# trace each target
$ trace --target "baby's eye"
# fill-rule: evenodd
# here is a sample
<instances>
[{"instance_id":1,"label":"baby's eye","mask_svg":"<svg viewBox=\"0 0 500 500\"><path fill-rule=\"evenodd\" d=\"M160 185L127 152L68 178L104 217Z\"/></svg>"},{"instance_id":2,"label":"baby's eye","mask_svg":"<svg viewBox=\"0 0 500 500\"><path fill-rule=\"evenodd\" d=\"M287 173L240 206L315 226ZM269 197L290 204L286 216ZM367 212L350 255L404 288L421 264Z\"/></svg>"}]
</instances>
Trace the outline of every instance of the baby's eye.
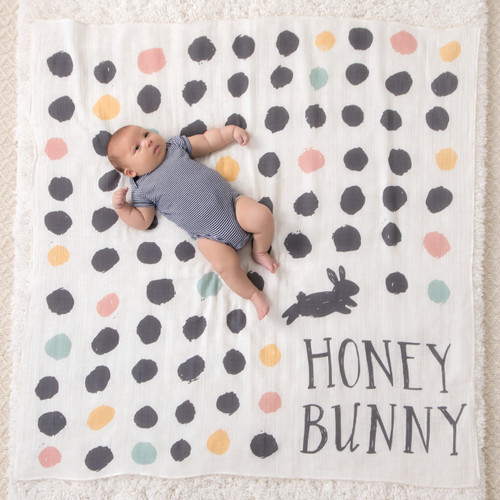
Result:
<instances>
[{"instance_id":1,"label":"baby's eye","mask_svg":"<svg viewBox=\"0 0 500 500\"><path fill-rule=\"evenodd\" d=\"M138 145L136 145L134 149L134 152L137 152L139 150L140 146Z\"/></svg>"}]
</instances>

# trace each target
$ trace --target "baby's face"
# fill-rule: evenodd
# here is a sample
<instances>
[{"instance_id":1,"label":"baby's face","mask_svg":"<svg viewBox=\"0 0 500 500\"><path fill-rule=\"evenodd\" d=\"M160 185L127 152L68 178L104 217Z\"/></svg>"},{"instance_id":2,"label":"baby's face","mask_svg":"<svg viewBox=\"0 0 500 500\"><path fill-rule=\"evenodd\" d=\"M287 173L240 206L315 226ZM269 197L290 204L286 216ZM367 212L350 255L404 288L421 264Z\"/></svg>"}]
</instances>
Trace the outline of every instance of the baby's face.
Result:
<instances>
[{"instance_id":1,"label":"baby's face","mask_svg":"<svg viewBox=\"0 0 500 500\"><path fill-rule=\"evenodd\" d=\"M163 138L157 134L138 126L128 126L117 139L113 145L113 152L118 155L123 165L125 165L124 174L130 177L142 176L152 171L160 165L164 159L166 154L166 144Z\"/></svg>"}]
</instances>

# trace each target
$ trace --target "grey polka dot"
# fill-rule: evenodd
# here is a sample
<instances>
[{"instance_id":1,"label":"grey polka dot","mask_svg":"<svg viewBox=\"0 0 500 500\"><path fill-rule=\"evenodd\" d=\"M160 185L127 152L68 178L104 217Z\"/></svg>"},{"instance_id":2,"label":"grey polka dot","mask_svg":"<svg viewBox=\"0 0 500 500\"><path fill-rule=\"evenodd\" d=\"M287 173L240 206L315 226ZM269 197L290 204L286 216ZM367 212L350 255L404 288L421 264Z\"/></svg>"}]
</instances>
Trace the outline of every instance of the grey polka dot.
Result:
<instances>
[{"instance_id":1,"label":"grey polka dot","mask_svg":"<svg viewBox=\"0 0 500 500\"><path fill-rule=\"evenodd\" d=\"M180 439L171 447L170 452L171 456L175 461L180 462L184 460L190 456L191 451L191 447L189 443L184 439Z\"/></svg>"},{"instance_id":2,"label":"grey polka dot","mask_svg":"<svg viewBox=\"0 0 500 500\"><path fill-rule=\"evenodd\" d=\"M383 194L383 203L386 208L391 211L395 212L401 208L407 201L407 197L406 193L402 187L398 186L389 186L384 189Z\"/></svg>"},{"instance_id":3,"label":"grey polka dot","mask_svg":"<svg viewBox=\"0 0 500 500\"><path fill-rule=\"evenodd\" d=\"M50 183L48 189L50 194L55 200L59 201L63 201L73 194L73 186L71 180L67 178L63 177L53 178Z\"/></svg>"},{"instance_id":4,"label":"grey polka dot","mask_svg":"<svg viewBox=\"0 0 500 500\"><path fill-rule=\"evenodd\" d=\"M438 76L431 84L431 88L435 95L440 97L447 96L453 93L457 89L458 85L458 80L457 76L450 72L445 72Z\"/></svg>"},{"instance_id":5,"label":"grey polka dot","mask_svg":"<svg viewBox=\"0 0 500 500\"><path fill-rule=\"evenodd\" d=\"M396 96L404 95L408 93L413 83L411 76L408 72L404 71L395 74L386 79L385 85L387 90Z\"/></svg>"},{"instance_id":6,"label":"grey polka dot","mask_svg":"<svg viewBox=\"0 0 500 500\"><path fill-rule=\"evenodd\" d=\"M437 131L442 131L446 129L448 125L449 121L449 116L446 110L440 107L435 107L429 111L426 115L426 120L427 124L432 130Z\"/></svg>"},{"instance_id":7,"label":"grey polka dot","mask_svg":"<svg viewBox=\"0 0 500 500\"><path fill-rule=\"evenodd\" d=\"M184 88L182 94L185 101L191 106L194 104L199 102L204 96L207 90L207 87L204 81L196 81L194 80L187 83Z\"/></svg>"},{"instance_id":8,"label":"grey polka dot","mask_svg":"<svg viewBox=\"0 0 500 500\"><path fill-rule=\"evenodd\" d=\"M265 283L263 277L258 273L254 271L248 271L247 276L252 283L253 283L255 287L262 291L264 288Z\"/></svg>"},{"instance_id":9,"label":"grey polka dot","mask_svg":"<svg viewBox=\"0 0 500 500\"><path fill-rule=\"evenodd\" d=\"M74 301L73 297L69 291L63 288L59 288L50 294L46 298L47 304L50 310L54 313L58 315L66 314L70 312L74 305Z\"/></svg>"},{"instance_id":10,"label":"grey polka dot","mask_svg":"<svg viewBox=\"0 0 500 500\"><path fill-rule=\"evenodd\" d=\"M116 348L119 342L119 335L117 331L109 327L106 327L99 332L93 340L91 344L91 347L94 352L99 355L102 355L110 352Z\"/></svg>"},{"instance_id":11,"label":"grey polka dot","mask_svg":"<svg viewBox=\"0 0 500 500\"><path fill-rule=\"evenodd\" d=\"M272 86L276 89L281 88L289 84L293 79L293 73L290 69L286 67L278 66L272 73L270 78Z\"/></svg>"},{"instance_id":12,"label":"grey polka dot","mask_svg":"<svg viewBox=\"0 0 500 500\"><path fill-rule=\"evenodd\" d=\"M307 108L305 113L305 117L308 124L311 128L317 128L321 127L325 124L326 120L326 114L324 110L318 105L312 105Z\"/></svg>"},{"instance_id":13,"label":"grey polka dot","mask_svg":"<svg viewBox=\"0 0 500 500\"><path fill-rule=\"evenodd\" d=\"M104 192L108 192L112 191L116 189L119 183L120 179L120 173L113 169L102 175L98 182L98 187Z\"/></svg>"},{"instance_id":14,"label":"grey polka dot","mask_svg":"<svg viewBox=\"0 0 500 500\"><path fill-rule=\"evenodd\" d=\"M134 418L135 423L139 428L148 429L153 427L157 424L158 420L158 416L155 410L150 406L144 406L135 413Z\"/></svg>"},{"instance_id":15,"label":"grey polka dot","mask_svg":"<svg viewBox=\"0 0 500 500\"><path fill-rule=\"evenodd\" d=\"M239 400L237 396L234 392L230 392L222 395L218 397L216 404L217 409L223 413L230 415L234 413L239 409L240 405Z\"/></svg>"},{"instance_id":16,"label":"grey polka dot","mask_svg":"<svg viewBox=\"0 0 500 500\"><path fill-rule=\"evenodd\" d=\"M247 129L247 125L246 120L239 114L235 113L228 117L228 118L225 123L226 126L230 125L234 125L244 129L245 130Z\"/></svg>"},{"instance_id":17,"label":"grey polka dot","mask_svg":"<svg viewBox=\"0 0 500 500\"><path fill-rule=\"evenodd\" d=\"M98 446L87 453L85 460L85 464L89 470L96 472L100 471L104 468L112 461L114 457L112 452L109 447L102 446Z\"/></svg>"},{"instance_id":18,"label":"grey polka dot","mask_svg":"<svg viewBox=\"0 0 500 500\"><path fill-rule=\"evenodd\" d=\"M402 240L402 236L401 232L396 224L391 222L386 225L383 229L382 233L382 237L384 242L387 246L396 246Z\"/></svg>"},{"instance_id":19,"label":"grey polka dot","mask_svg":"<svg viewBox=\"0 0 500 500\"><path fill-rule=\"evenodd\" d=\"M205 361L199 356L197 355L189 359L179 365L177 372L179 377L182 381L192 382L198 379L198 378L205 369Z\"/></svg>"},{"instance_id":20,"label":"grey polka dot","mask_svg":"<svg viewBox=\"0 0 500 500\"><path fill-rule=\"evenodd\" d=\"M139 93L137 97L137 102L143 112L148 114L157 111L161 103L161 93L157 88L152 85L146 85Z\"/></svg>"},{"instance_id":21,"label":"grey polka dot","mask_svg":"<svg viewBox=\"0 0 500 500\"><path fill-rule=\"evenodd\" d=\"M102 130L93 138L92 143L94 150L99 156L106 157L107 155L107 148L109 141L112 135L107 131Z\"/></svg>"},{"instance_id":22,"label":"grey polka dot","mask_svg":"<svg viewBox=\"0 0 500 500\"><path fill-rule=\"evenodd\" d=\"M225 369L228 374L235 375L241 373L244 369L246 365L246 360L242 353L237 350L233 349L228 351L225 356L223 360L223 364Z\"/></svg>"},{"instance_id":23,"label":"grey polka dot","mask_svg":"<svg viewBox=\"0 0 500 500\"><path fill-rule=\"evenodd\" d=\"M332 238L337 251L340 252L346 252L355 251L359 249L361 245L361 238L360 234L357 229L349 225L345 225L337 229L333 234Z\"/></svg>"},{"instance_id":24,"label":"grey polka dot","mask_svg":"<svg viewBox=\"0 0 500 500\"><path fill-rule=\"evenodd\" d=\"M155 317L151 315L148 315L141 320L138 325L136 330L137 334L142 342L147 345L153 343L157 341L161 333L162 326L160 321Z\"/></svg>"},{"instance_id":25,"label":"grey polka dot","mask_svg":"<svg viewBox=\"0 0 500 500\"><path fill-rule=\"evenodd\" d=\"M206 61L210 61L216 53L216 49L213 43L206 36L202 36L195 39L190 45L188 49L188 53L190 57L193 61L200 63Z\"/></svg>"},{"instance_id":26,"label":"grey polka dot","mask_svg":"<svg viewBox=\"0 0 500 500\"><path fill-rule=\"evenodd\" d=\"M47 64L52 74L61 78L71 75L73 68L73 62L71 57L67 52L61 51L54 54L47 59Z\"/></svg>"},{"instance_id":27,"label":"grey polka dot","mask_svg":"<svg viewBox=\"0 0 500 500\"><path fill-rule=\"evenodd\" d=\"M293 258L303 258L311 252L312 248L310 241L307 236L299 232L297 233L289 233L285 239L284 243L285 247L289 253Z\"/></svg>"},{"instance_id":28,"label":"grey polka dot","mask_svg":"<svg viewBox=\"0 0 500 500\"><path fill-rule=\"evenodd\" d=\"M245 328L246 324L246 315L241 309L237 309L232 311L228 314L226 319L227 325L231 332L236 334Z\"/></svg>"},{"instance_id":29,"label":"grey polka dot","mask_svg":"<svg viewBox=\"0 0 500 500\"><path fill-rule=\"evenodd\" d=\"M309 216L313 215L316 211L319 205L318 197L311 191L300 195L294 203L294 211L298 214L304 216Z\"/></svg>"},{"instance_id":30,"label":"grey polka dot","mask_svg":"<svg viewBox=\"0 0 500 500\"><path fill-rule=\"evenodd\" d=\"M86 378L85 381L86 390L90 393L95 393L103 391L106 388L111 376L109 368L101 365L96 367Z\"/></svg>"},{"instance_id":31,"label":"grey polka dot","mask_svg":"<svg viewBox=\"0 0 500 500\"><path fill-rule=\"evenodd\" d=\"M188 137L199 134L203 134L207 131L207 127L204 122L198 119L181 129L180 134L181 135L185 135Z\"/></svg>"},{"instance_id":32,"label":"grey polka dot","mask_svg":"<svg viewBox=\"0 0 500 500\"><path fill-rule=\"evenodd\" d=\"M116 74L116 67L112 61L107 60L100 63L94 68L94 75L97 80L101 83L106 84L112 81Z\"/></svg>"},{"instance_id":33,"label":"grey polka dot","mask_svg":"<svg viewBox=\"0 0 500 500\"><path fill-rule=\"evenodd\" d=\"M67 422L65 416L61 412L57 411L54 411L45 413L39 417L38 422L39 431L48 436L53 436L57 434L66 426Z\"/></svg>"},{"instance_id":34,"label":"grey polka dot","mask_svg":"<svg viewBox=\"0 0 500 500\"><path fill-rule=\"evenodd\" d=\"M104 248L96 252L93 257L91 263L94 269L99 272L103 273L108 271L118 263L120 259L118 253L115 249L109 248Z\"/></svg>"},{"instance_id":35,"label":"grey polka dot","mask_svg":"<svg viewBox=\"0 0 500 500\"><path fill-rule=\"evenodd\" d=\"M366 154L362 148L358 147L350 150L344 156L344 163L346 167L350 170L357 171L362 171L368 162L368 158Z\"/></svg>"},{"instance_id":36,"label":"grey polka dot","mask_svg":"<svg viewBox=\"0 0 500 500\"><path fill-rule=\"evenodd\" d=\"M58 381L55 377L51 376L47 376L40 379L35 389L35 392L39 399L43 400L50 399L58 393L59 389L59 385Z\"/></svg>"},{"instance_id":37,"label":"grey polka dot","mask_svg":"<svg viewBox=\"0 0 500 500\"><path fill-rule=\"evenodd\" d=\"M233 43L232 48L236 56L240 59L246 59L252 55L253 55L255 48L255 42L252 37L245 35L240 35L236 37Z\"/></svg>"},{"instance_id":38,"label":"grey polka dot","mask_svg":"<svg viewBox=\"0 0 500 500\"><path fill-rule=\"evenodd\" d=\"M280 33L277 38L276 45L278 52L282 55L286 57L290 55L296 51L299 45L299 38L293 33L287 30Z\"/></svg>"},{"instance_id":39,"label":"grey polka dot","mask_svg":"<svg viewBox=\"0 0 500 500\"><path fill-rule=\"evenodd\" d=\"M232 48L236 56L240 59L246 59L252 55L253 55L255 48L255 42L253 38L249 36L245 35L240 35L236 37L233 43Z\"/></svg>"},{"instance_id":40,"label":"grey polka dot","mask_svg":"<svg viewBox=\"0 0 500 500\"><path fill-rule=\"evenodd\" d=\"M380 122L388 131L394 131L398 129L402 126L402 119L400 115L397 111L393 110L385 110L382 115Z\"/></svg>"},{"instance_id":41,"label":"grey polka dot","mask_svg":"<svg viewBox=\"0 0 500 500\"><path fill-rule=\"evenodd\" d=\"M274 106L269 109L266 115L265 122L265 127L273 133L283 130L286 126L289 120L289 115L287 111L284 107Z\"/></svg>"},{"instance_id":42,"label":"grey polka dot","mask_svg":"<svg viewBox=\"0 0 500 500\"><path fill-rule=\"evenodd\" d=\"M340 204L342 210L348 214L353 215L359 211L364 206L365 202L365 197L360 187L358 186L352 186L345 189L341 197Z\"/></svg>"},{"instance_id":43,"label":"grey polka dot","mask_svg":"<svg viewBox=\"0 0 500 500\"><path fill-rule=\"evenodd\" d=\"M107 230L115 224L118 220L118 216L114 210L106 207L104 207L94 211L92 219L92 225L97 232L103 232Z\"/></svg>"},{"instance_id":44,"label":"grey polka dot","mask_svg":"<svg viewBox=\"0 0 500 500\"><path fill-rule=\"evenodd\" d=\"M442 186L440 186L430 190L426 199L426 203L428 210L432 213L437 213L443 210L449 206L453 200L453 194L447 189Z\"/></svg>"},{"instance_id":45,"label":"grey polka dot","mask_svg":"<svg viewBox=\"0 0 500 500\"><path fill-rule=\"evenodd\" d=\"M158 367L155 361L148 359L142 359L132 368L132 375L137 383L143 383L148 381L154 378L158 371Z\"/></svg>"},{"instance_id":46,"label":"grey polka dot","mask_svg":"<svg viewBox=\"0 0 500 500\"><path fill-rule=\"evenodd\" d=\"M346 77L349 82L353 85L358 85L362 83L367 79L369 75L369 71L367 67L363 64L359 63L354 63L349 66L346 71Z\"/></svg>"},{"instance_id":47,"label":"grey polka dot","mask_svg":"<svg viewBox=\"0 0 500 500\"><path fill-rule=\"evenodd\" d=\"M359 126L363 122L364 118L364 114L362 110L359 106L355 105L348 105L343 108L342 113L342 119L348 126L355 127Z\"/></svg>"},{"instance_id":48,"label":"grey polka dot","mask_svg":"<svg viewBox=\"0 0 500 500\"><path fill-rule=\"evenodd\" d=\"M389 155L388 161L391 170L394 174L399 175L403 175L411 169L412 163L410 155L404 150L400 149L392 149Z\"/></svg>"},{"instance_id":49,"label":"grey polka dot","mask_svg":"<svg viewBox=\"0 0 500 500\"><path fill-rule=\"evenodd\" d=\"M260 458L266 458L275 453L278 449L278 445L275 439L272 435L265 433L261 433L261 434L254 436L250 444L250 449L254 455Z\"/></svg>"},{"instance_id":50,"label":"grey polka dot","mask_svg":"<svg viewBox=\"0 0 500 500\"><path fill-rule=\"evenodd\" d=\"M186 262L194 258L195 254L195 250L194 246L190 243L186 241L177 244L175 251L175 254L179 261Z\"/></svg>"},{"instance_id":51,"label":"grey polka dot","mask_svg":"<svg viewBox=\"0 0 500 500\"><path fill-rule=\"evenodd\" d=\"M48 110L50 116L60 122L67 121L71 119L73 115L75 110L75 106L73 102L69 96L64 96L57 99L50 104Z\"/></svg>"},{"instance_id":52,"label":"grey polka dot","mask_svg":"<svg viewBox=\"0 0 500 500\"><path fill-rule=\"evenodd\" d=\"M207 324L205 317L201 316L193 316L188 318L185 323L183 327L183 333L186 338L190 341L198 339L204 332L206 328Z\"/></svg>"},{"instance_id":53,"label":"grey polka dot","mask_svg":"<svg viewBox=\"0 0 500 500\"><path fill-rule=\"evenodd\" d=\"M185 400L182 404L178 406L175 412L175 416L178 422L182 424L186 424L191 422L195 419L196 411L194 405L189 400Z\"/></svg>"},{"instance_id":54,"label":"grey polka dot","mask_svg":"<svg viewBox=\"0 0 500 500\"><path fill-rule=\"evenodd\" d=\"M373 39L373 35L369 29L358 27L350 30L348 38L351 45L354 49L359 50L367 50L372 45Z\"/></svg>"},{"instance_id":55,"label":"grey polka dot","mask_svg":"<svg viewBox=\"0 0 500 500\"><path fill-rule=\"evenodd\" d=\"M233 75L228 79L227 84L228 89L231 95L236 98L240 97L247 91L249 84L249 79L244 73L240 72Z\"/></svg>"},{"instance_id":56,"label":"grey polka dot","mask_svg":"<svg viewBox=\"0 0 500 500\"><path fill-rule=\"evenodd\" d=\"M173 283L171 279L161 279L157 280L154 280L149 283L147 287L147 297L152 304L160 305L169 302L175 295L175 289Z\"/></svg>"},{"instance_id":57,"label":"grey polka dot","mask_svg":"<svg viewBox=\"0 0 500 500\"><path fill-rule=\"evenodd\" d=\"M389 292L394 294L398 294L406 292L408 288L408 283L406 277L402 273L398 272L394 272L387 276L386 281L386 287Z\"/></svg>"},{"instance_id":58,"label":"grey polka dot","mask_svg":"<svg viewBox=\"0 0 500 500\"><path fill-rule=\"evenodd\" d=\"M156 243L152 242L144 242L139 245L137 252L137 257L140 262L146 264L156 264L161 260L162 256L162 252L160 248Z\"/></svg>"},{"instance_id":59,"label":"grey polka dot","mask_svg":"<svg viewBox=\"0 0 500 500\"><path fill-rule=\"evenodd\" d=\"M66 213L61 211L47 213L44 220L46 226L48 230L57 235L61 235L67 232L72 225L72 220L70 216Z\"/></svg>"},{"instance_id":60,"label":"grey polka dot","mask_svg":"<svg viewBox=\"0 0 500 500\"><path fill-rule=\"evenodd\" d=\"M280 166L280 161L276 153L272 152L268 152L263 155L259 160L258 165L258 169L261 174L266 177L273 177L277 173Z\"/></svg>"}]
</instances>

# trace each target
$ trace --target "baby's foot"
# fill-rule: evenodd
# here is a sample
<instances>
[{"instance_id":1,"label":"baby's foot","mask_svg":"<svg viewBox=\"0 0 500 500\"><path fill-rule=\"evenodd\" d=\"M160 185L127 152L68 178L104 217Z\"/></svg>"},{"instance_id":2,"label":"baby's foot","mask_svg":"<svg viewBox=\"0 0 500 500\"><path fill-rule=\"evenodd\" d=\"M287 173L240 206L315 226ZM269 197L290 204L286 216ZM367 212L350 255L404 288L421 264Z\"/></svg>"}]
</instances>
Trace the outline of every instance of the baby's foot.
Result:
<instances>
[{"instance_id":1,"label":"baby's foot","mask_svg":"<svg viewBox=\"0 0 500 500\"><path fill-rule=\"evenodd\" d=\"M269 311L269 306L265 297L264 293L258 290L252 295L251 300L255 308L258 315L258 319L261 320L266 316Z\"/></svg>"},{"instance_id":2,"label":"baby's foot","mask_svg":"<svg viewBox=\"0 0 500 500\"><path fill-rule=\"evenodd\" d=\"M266 269L274 274L279 267L279 263L267 252L258 253L256 252L252 252L252 256L254 261L266 268Z\"/></svg>"}]
</instances>

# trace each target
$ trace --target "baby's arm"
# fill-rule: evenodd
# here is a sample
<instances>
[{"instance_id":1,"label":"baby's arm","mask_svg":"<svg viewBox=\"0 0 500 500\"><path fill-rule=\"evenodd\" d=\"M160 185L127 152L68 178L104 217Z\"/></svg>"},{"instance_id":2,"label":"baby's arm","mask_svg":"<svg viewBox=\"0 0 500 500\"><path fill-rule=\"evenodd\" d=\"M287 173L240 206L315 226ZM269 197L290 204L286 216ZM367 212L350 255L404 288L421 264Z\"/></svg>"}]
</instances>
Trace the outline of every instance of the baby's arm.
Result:
<instances>
[{"instance_id":1,"label":"baby's arm","mask_svg":"<svg viewBox=\"0 0 500 500\"><path fill-rule=\"evenodd\" d=\"M154 218L156 212L156 208L152 206L150 207L134 207L126 201L126 195L128 188L123 189L118 189L113 196L113 206L116 212L121 219L130 226L136 229L145 230L149 228Z\"/></svg>"},{"instance_id":2,"label":"baby's arm","mask_svg":"<svg viewBox=\"0 0 500 500\"><path fill-rule=\"evenodd\" d=\"M242 146L246 145L249 140L249 134L243 129L233 125L230 125L219 128L214 128L209 130L203 134L196 135L188 138L191 145L192 151L191 156L194 158L204 156L224 148L234 141L239 143Z\"/></svg>"}]
</instances>

